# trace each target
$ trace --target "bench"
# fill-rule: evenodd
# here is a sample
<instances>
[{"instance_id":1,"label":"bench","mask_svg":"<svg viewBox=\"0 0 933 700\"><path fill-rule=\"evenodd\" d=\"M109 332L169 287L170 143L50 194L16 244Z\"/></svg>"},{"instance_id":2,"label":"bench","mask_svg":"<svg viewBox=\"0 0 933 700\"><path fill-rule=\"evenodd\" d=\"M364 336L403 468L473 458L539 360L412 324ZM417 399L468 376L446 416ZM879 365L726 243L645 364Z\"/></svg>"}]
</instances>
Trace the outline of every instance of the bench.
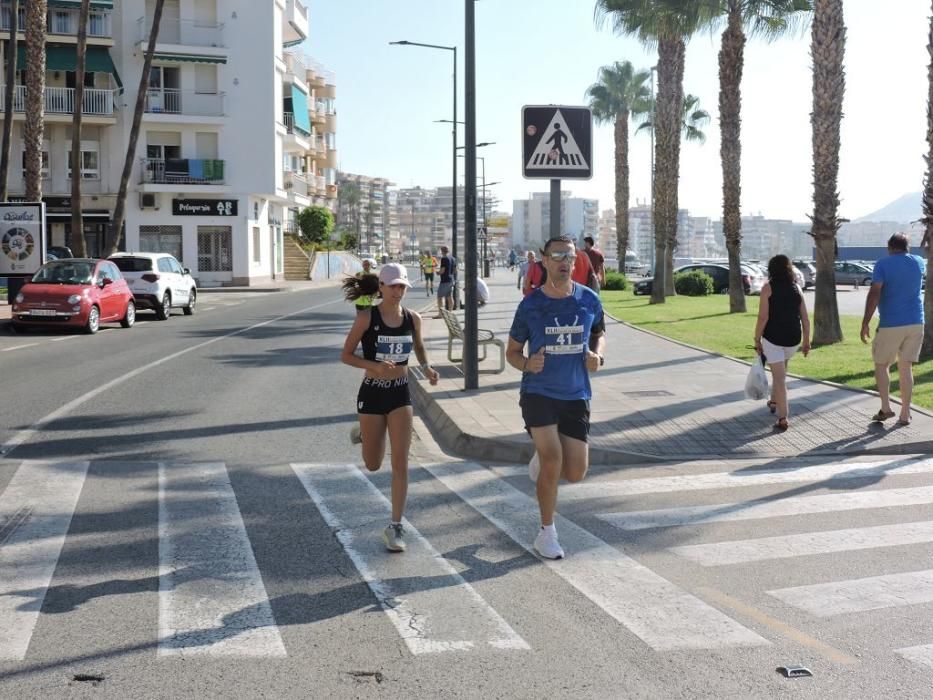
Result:
<instances>
[{"instance_id":1,"label":"bench","mask_svg":"<svg viewBox=\"0 0 933 700\"><path fill-rule=\"evenodd\" d=\"M495 374L503 372L505 368L505 346L502 340L496 338L492 330L478 329L477 336L477 345L482 352L478 359L479 363L487 358L486 345L498 345L500 362L498 369L479 369L477 373L486 373ZM456 358L453 353L453 344L456 339L464 344L464 332L459 320L455 313L441 309L440 313L448 329L448 360L453 363L462 364L462 357Z\"/></svg>"}]
</instances>

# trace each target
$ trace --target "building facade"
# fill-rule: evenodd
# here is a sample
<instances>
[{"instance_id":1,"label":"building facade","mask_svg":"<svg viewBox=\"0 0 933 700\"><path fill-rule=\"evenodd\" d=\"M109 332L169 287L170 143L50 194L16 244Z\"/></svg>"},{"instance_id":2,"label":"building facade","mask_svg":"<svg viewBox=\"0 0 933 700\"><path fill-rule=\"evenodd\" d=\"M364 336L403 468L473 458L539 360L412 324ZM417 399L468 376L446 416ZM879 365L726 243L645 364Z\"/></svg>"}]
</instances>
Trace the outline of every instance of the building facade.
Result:
<instances>
[{"instance_id":1,"label":"building facade","mask_svg":"<svg viewBox=\"0 0 933 700\"><path fill-rule=\"evenodd\" d=\"M386 179L340 172L337 181L339 194L336 222L341 229L350 231L357 236L360 252L372 256L393 255L397 254L393 247L398 247L399 229L395 194L389 190L393 183Z\"/></svg>"},{"instance_id":2,"label":"building facade","mask_svg":"<svg viewBox=\"0 0 933 700\"><path fill-rule=\"evenodd\" d=\"M518 248L529 249L539 249L550 236L550 193L532 193L529 199L513 200L513 208L511 228L512 244ZM598 237L599 220L598 199L572 198L569 191L561 191L561 213L560 232L579 241L585 236Z\"/></svg>"}]
</instances>

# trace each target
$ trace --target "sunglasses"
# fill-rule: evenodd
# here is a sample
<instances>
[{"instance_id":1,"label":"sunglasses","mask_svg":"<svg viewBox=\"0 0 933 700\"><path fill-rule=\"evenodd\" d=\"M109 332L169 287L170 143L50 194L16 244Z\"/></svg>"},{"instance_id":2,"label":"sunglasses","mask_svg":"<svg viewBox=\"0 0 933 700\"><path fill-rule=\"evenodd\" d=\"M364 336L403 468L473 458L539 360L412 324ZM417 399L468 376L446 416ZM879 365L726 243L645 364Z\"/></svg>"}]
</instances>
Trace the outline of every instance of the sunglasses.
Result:
<instances>
[{"instance_id":1,"label":"sunglasses","mask_svg":"<svg viewBox=\"0 0 933 700\"><path fill-rule=\"evenodd\" d=\"M572 252L551 252L546 254L549 259L555 262L571 261L571 262L575 260L577 256Z\"/></svg>"}]
</instances>

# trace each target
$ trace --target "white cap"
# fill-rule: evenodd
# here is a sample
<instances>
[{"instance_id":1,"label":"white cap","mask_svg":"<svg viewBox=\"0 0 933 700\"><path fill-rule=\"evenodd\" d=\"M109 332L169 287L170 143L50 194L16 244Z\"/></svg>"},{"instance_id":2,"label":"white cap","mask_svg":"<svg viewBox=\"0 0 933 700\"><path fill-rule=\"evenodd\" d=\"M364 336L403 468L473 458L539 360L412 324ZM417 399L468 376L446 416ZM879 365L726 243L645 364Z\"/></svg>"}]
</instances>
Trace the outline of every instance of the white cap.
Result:
<instances>
[{"instance_id":1,"label":"white cap","mask_svg":"<svg viewBox=\"0 0 933 700\"><path fill-rule=\"evenodd\" d=\"M398 263L389 263L382 266L379 272L379 282L389 286L398 284L402 284L408 287L412 286L408 279L406 268Z\"/></svg>"}]
</instances>

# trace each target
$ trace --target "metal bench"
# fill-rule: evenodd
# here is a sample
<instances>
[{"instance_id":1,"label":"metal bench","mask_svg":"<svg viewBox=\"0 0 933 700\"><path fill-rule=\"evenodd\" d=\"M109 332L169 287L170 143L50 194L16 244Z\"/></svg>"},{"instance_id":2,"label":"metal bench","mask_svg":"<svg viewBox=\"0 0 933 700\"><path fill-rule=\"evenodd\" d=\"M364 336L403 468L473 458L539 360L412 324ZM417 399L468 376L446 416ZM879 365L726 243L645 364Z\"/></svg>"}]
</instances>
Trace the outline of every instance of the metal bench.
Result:
<instances>
[{"instance_id":1,"label":"metal bench","mask_svg":"<svg viewBox=\"0 0 933 700\"><path fill-rule=\"evenodd\" d=\"M499 349L499 367L495 369L479 369L478 373L502 373L505 368L505 346L502 340L496 338L492 330L478 329L477 336L477 344L481 354L478 358L479 363L487 358L486 345L496 345ZM455 313L445 310L441 310L441 315L448 329L448 359L451 363L462 364L462 353L460 358L454 357L453 348L454 340L464 343L464 332L459 320Z\"/></svg>"}]
</instances>

